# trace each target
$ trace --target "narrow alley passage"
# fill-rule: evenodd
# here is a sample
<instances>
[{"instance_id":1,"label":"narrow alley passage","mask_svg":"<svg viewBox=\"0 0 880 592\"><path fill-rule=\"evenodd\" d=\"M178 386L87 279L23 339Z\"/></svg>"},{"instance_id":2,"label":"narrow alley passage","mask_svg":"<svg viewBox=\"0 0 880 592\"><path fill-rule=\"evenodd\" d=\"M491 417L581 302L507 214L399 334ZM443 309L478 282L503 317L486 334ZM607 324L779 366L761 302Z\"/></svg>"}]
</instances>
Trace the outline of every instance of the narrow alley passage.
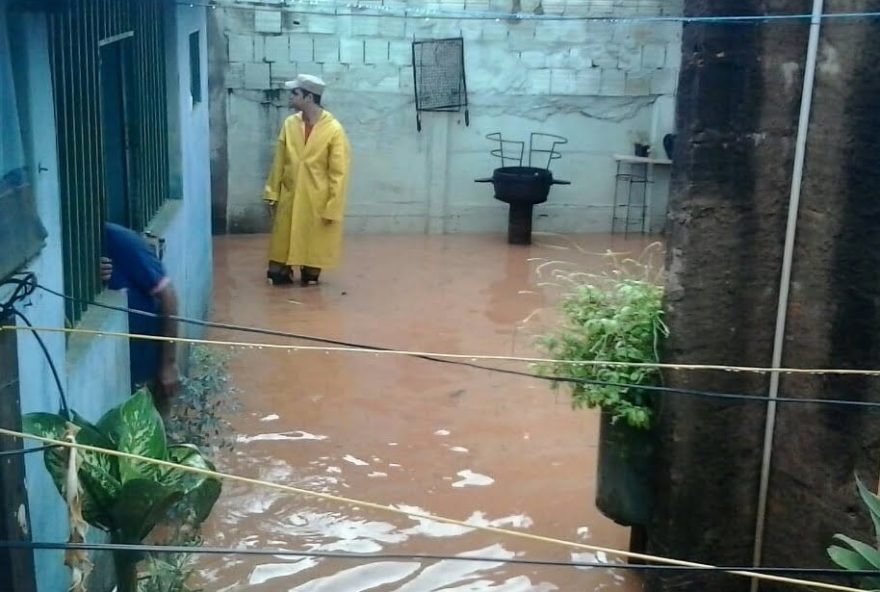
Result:
<instances>
[{"instance_id":1,"label":"narrow alley passage","mask_svg":"<svg viewBox=\"0 0 880 592\"><path fill-rule=\"evenodd\" d=\"M238 433L235 451L221 456L221 470L436 515L610 547L627 548L628 532L600 515L593 504L598 414L572 410L565 392L554 393L547 382L410 358L357 353L296 352L238 349L231 364L232 379L241 392L243 409L233 422ZM552 323L558 289L540 285L536 269L544 261L574 262L580 270L598 270L607 249L637 254L648 244L643 238L537 236L533 247L510 247L498 236L351 237L343 269L326 273L319 287L271 287L264 280L265 236L229 236L215 239L214 319L392 348L463 353L535 355L534 339ZM205 544L357 552L468 554L537 559L597 561L591 554L393 514L228 484L206 527ZM315 560L274 557L201 558L199 565L207 589L267 591L456 590L638 590L638 576L621 570L515 566L498 563ZM210 337L251 340L255 337L214 330ZM527 371L529 366L496 363Z\"/></svg>"}]
</instances>

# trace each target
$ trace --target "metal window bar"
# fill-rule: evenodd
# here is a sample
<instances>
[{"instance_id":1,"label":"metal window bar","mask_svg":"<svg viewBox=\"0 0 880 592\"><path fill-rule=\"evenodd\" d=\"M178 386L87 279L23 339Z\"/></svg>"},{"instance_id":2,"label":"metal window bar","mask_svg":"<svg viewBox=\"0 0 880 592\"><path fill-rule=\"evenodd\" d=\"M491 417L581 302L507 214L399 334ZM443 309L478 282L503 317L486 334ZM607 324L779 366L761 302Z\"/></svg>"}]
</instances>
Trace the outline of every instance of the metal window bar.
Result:
<instances>
[{"instance_id":1,"label":"metal window bar","mask_svg":"<svg viewBox=\"0 0 880 592\"><path fill-rule=\"evenodd\" d=\"M63 229L65 292L80 300L92 300L101 288L98 268L107 203L101 104L100 41L133 33L134 41L130 64L132 71L128 77L127 132L130 143L129 223L136 230L143 230L168 196L169 176L164 36L165 2L133 0L72 0L48 14L50 30L50 56L55 103ZM68 300L65 313L69 323L77 323L84 311L84 305Z\"/></svg>"}]
</instances>

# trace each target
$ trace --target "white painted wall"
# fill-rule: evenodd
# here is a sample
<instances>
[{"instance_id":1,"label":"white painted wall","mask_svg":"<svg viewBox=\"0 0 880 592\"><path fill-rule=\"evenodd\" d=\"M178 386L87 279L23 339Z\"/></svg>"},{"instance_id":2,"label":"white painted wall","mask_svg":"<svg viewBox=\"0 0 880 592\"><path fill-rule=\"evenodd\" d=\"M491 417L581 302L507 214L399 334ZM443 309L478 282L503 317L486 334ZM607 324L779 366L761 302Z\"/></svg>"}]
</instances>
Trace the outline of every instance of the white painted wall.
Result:
<instances>
[{"instance_id":1,"label":"white painted wall","mask_svg":"<svg viewBox=\"0 0 880 592\"><path fill-rule=\"evenodd\" d=\"M320 75L329 83L324 105L345 125L354 149L354 172L347 223L352 232L492 232L506 228L506 205L492 199L491 186L473 184L475 178L489 176L498 163L488 153L494 146L484 135L499 130L508 139L527 140L531 131L559 134L570 138L552 169L556 177L572 181L571 187L555 186L547 203L536 208L535 230L567 232L602 232L610 229L615 167L613 153L631 154L633 132L650 134L655 155L663 157L662 136L673 131L675 94L680 60L680 24L668 22L593 22L566 20L481 20L312 14L327 4L319 2L304 15L285 8L226 7L212 12L222 36L212 39L212 57L225 63L224 78L211 83L225 87L228 95L214 107L212 126L226 126L228 171L227 227L234 231L261 231L268 227L261 196L279 126L288 113L285 93L271 92L299 72ZM465 40L465 62L470 104L470 128L460 114L423 114L423 132L416 132L411 61L411 40L462 35ZM542 3L545 15L628 17L679 12L680 2L633 0L615 8L612 2L559 1ZM398 13L401 5L416 6L430 12L457 10L456 16L479 16L483 10L511 11L512 0L484 2L382 2L389 13ZM668 193L668 171L659 168L654 191L654 228L661 227ZM522 13L532 14L537 0L522 0Z\"/></svg>"},{"instance_id":2,"label":"white painted wall","mask_svg":"<svg viewBox=\"0 0 880 592\"><path fill-rule=\"evenodd\" d=\"M173 80L171 110L176 111L179 129L173 134L179 145L179 163L172 167L180 177L172 185L180 187L180 194L164 205L150 229L166 239L165 265L179 293L183 315L204 318L209 310L211 283L210 188L207 82L203 79L203 104L192 105L189 87L188 35L197 29L202 34L202 73L207 73L205 8L171 4L175 25L169 29L167 50L176 57L179 69L170 73ZM16 80L25 146L39 214L48 234L44 248L24 269L36 273L39 283L63 293L63 265L62 230L54 108L45 16L34 13L18 17L11 32L15 59L25 61ZM44 339L59 372L71 407L93 422L109 408L125 400L129 386L129 362L128 343L125 339L76 335L66 340L62 333L44 333ZM67 514L38 453L25 458L32 538L37 541L60 542L68 540ZM60 398L46 359L33 336L22 331L17 338L22 412L58 412ZM69 570L64 566L62 551L35 552L38 591L45 592L64 590L69 586ZM39 327L65 327L64 300L38 290L21 310ZM126 314L90 307L76 326L106 332L127 332L128 324ZM97 567L89 582L93 590L107 590L112 576L107 554L96 554ZM124 293L106 291L97 298L108 305L126 306ZM196 337L202 333L198 328L182 327L183 334ZM7 0L0 0L0 17L4 16ZM101 542L101 532L91 530L93 539ZM6 31L5 19L0 18L0 35Z\"/></svg>"}]
</instances>

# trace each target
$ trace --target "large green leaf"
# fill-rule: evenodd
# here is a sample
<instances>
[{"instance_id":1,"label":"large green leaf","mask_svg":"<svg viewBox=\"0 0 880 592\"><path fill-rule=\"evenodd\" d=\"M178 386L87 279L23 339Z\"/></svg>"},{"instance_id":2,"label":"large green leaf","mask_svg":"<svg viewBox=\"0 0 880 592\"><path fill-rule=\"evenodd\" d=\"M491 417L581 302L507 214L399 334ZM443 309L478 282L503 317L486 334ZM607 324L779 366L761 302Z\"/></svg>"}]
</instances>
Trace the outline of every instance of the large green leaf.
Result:
<instances>
[{"instance_id":1,"label":"large green leaf","mask_svg":"<svg viewBox=\"0 0 880 592\"><path fill-rule=\"evenodd\" d=\"M838 534L832 537L847 544L867 562L871 565L868 569L875 569L880 570L880 550L877 549L867 544L842 534Z\"/></svg>"},{"instance_id":2,"label":"large green leaf","mask_svg":"<svg viewBox=\"0 0 880 592\"><path fill-rule=\"evenodd\" d=\"M181 499L183 492L149 479L133 479L124 483L119 497L111 512L116 528L115 538L128 544L136 544L142 541L165 516L170 508Z\"/></svg>"},{"instance_id":3,"label":"large green leaf","mask_svg":"<svg viewBox=\"0 0 880 592\"><path fill-rule=\"evenodd\" d=\"M201 524L209 515L221 492L222 486L218 479L176 469L168 469L161 478L162 483L182 491L184 496L181 503L191 512L196 525ZM203 456L196 446L185 444L168 447L169 460L178 464L205 470L216 471L214 465Z\"/></svg>"},{"instance_id":4,"label":"large green leaf","mask_svg":"<svg viewBox=\"0 0 880 592\"><path fill-rule=\"evenodd\" d=\"M82 488L82 507L84 519L91 524L100 528L108 529L112 528L112 519L109 512L121 489L115 457L96 452L79 449L77 453L80 460L80 466L78 474ZM27 431L55 439L63 439L70 425L62 416L44 413L35 413L24 416L23 421ZM66 492L66 478L70 449L63 448L45 450L44 461L60 494L64 497ZM99 432L97 428L73 412L72 418L76 431L76 442L93 447L114 449L112 442Z\"/></svg>"},{"instance_id":5,"label":"large green leaf","mask_svg":"<svg viewBox=\"0 0 880 592\"><path fill-rule=\"evenodd\" d=\"M859 493L864 503L868 509L874 526L876 539L880 544L880 499L864 485L860 478L856 476L857 485Z\"/></svg>"},{"instance_id":6,"label":"large green leaf","mask_svg":"<svg viewBox=\"0 0 880 592\"><path fill-rule=\"evenodd\" d=\"M109 511L119 495L122 487L119 476L118 457L93 451L79 450L82 462L78 473L83 492L83 518L92 525L109 530L113 528L112 518ZM104 449L114 450L115 446L107 437L90 424L81 426L76 437L77 443Z\"/></svg>"},{"instance_id":7,"label":"large green leaf","mask_svg":"<svg viewBox=\"0 0 880 592\"><path fill-rule=\"evenodd\" d=\"M156 459L165 460L167 456L165 431L162 419L154 405L149 391L143 389L122 404L118 418L120 424L117 429L119 436L118 451ZM136 460L119 458L120 477L123 483L135 479L156 479L160 473L160 467L152 463Z\"/></svg>"},{"instance_id":8,"label":"large green leaf","mask_svg":"<svg viewBox=\"0 0 880 592\"><path fill-rule=\"evenodd\" d=\"M863 557L854 551L833 545L827 549L827 551L832 561L842 568L851 571L871 570L875 568Z\"/></svg>"},{"instance_id":9,"label":"large green leaf","mask_svg":"<svg viewBox=\"0 0 880 592\"><path fill-rule=\"evenodd\" d=\"M30 413L23 416L22 420L24 432L43 437L59 440L63 440L68 428L67 422L62 416L48 413ZM44 463L59 492L63 495L66 475L68 454L66 448L53 448L44 451Z\"/></svg>"},{"instance_id":10,"label":"large green leaf","mask_svg":"<svg viewBox=\"0 0 880 592\"><path fill-rule=\"evenodd\" d=\"M107 436L113 443L115 447L118 447L120 439L120 431L123 424L121 417L121 406L117 406L106 412L98 422L96 426L99 431Z\"/></svg>"}]
</instances>

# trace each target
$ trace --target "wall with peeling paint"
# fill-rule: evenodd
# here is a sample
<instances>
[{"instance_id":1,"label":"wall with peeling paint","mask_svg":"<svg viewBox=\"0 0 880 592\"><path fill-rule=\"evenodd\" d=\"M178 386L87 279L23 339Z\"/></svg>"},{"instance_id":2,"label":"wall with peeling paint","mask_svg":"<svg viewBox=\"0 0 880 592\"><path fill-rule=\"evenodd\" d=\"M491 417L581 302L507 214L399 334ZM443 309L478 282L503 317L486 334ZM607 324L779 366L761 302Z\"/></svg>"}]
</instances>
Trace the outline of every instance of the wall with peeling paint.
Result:
<instances>
[{"instance_id":1,"label":"wall with peeling paint","mask_svg":"<svg viewBox=\"0 0 880 592\"><path fill-rule=\"evenodd\" d=\"M661 138L673 130L675 93L681 56L681 25L667 22L589 22L581 20L502 20L403 18L325 14L309 5L309 15L264 6L256 9L241 6L215 9L210 30L215 231L263 232L269 223L260 197L280 124L288 114L282 83L300 73L318 74L329 83L323 104L344 123L354 148L353 178L347 222L349 232L450 233L500 231L506 228L506 204L493 200L491 186L473 183L501 164L488 153L495 145L484 137L497 130L507 139L528 141L530 132L556 133L570 139L552 168L555 177L572 181L572 186L554 186L549 201L535 209L535 230L557 232L607 232L610 228L615 185L615 153L632 154L634 133L650 136L654 155L665 158ZM424 113L422 132L416 130L411 59L411 40L463 36L471 125L466 127L463 114ZM545 15L625 17L676 13L680 3L637 0L612 8L611 2L591 10L587 2L558 0L541 4ZM659 230L664 224L668 187L668 169L658 167L652 192L651 228ZM443 11L457 10L458 16L487 10L511 12L514 2L442 2ZM536 11L537 0L516 2L525 15ZM419 2L423 10L438 10L441 3ZM385 1L389 13L396 8Z\"/></svg>"}]
</instances>

